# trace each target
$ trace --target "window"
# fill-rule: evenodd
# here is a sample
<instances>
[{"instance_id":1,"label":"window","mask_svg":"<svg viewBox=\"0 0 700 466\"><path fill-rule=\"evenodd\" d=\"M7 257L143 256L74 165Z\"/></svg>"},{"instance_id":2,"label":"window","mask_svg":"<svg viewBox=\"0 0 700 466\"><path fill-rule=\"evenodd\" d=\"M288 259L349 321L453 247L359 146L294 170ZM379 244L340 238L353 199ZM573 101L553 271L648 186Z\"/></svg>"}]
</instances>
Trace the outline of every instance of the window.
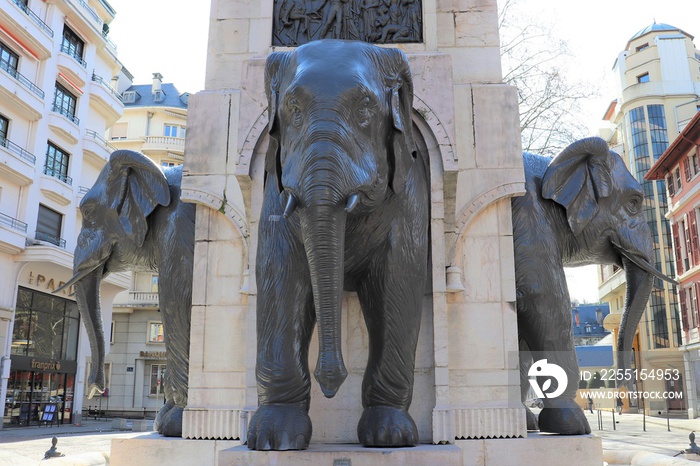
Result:
<instances>
[{"instance_id":1,"label":"window","mask_svg":"<svg viewBox=\"0 0 700 466\"><path fill-rule=\"evenodd\" d=\"M114 341L115 331L115 321L113 320L111 321L110 332L110 338L109 340L110 344L113 344L115 340Z\"/></svg>"},{"instance_id":2,"label":"window","mask_svg":"<svg viewBox=\"0 0 700 466\"><path fill-rule=\"evenodd\" d=\"M111 140L123 140L127 139L128 123L117 123L112 126L111 131Z\"/></svg>"},{"instance_id":3,"label":"window","mask_svg":"<svg viewBox=\"0 0 700 466\"><path fill-rule=\"evenodd\" d=\"M680 167L676 167L675 171L676 191L679 192L682 190L682 185Z\"/></svg>"},{"instance_id":4,"label":"window","mask_svg":"<svg viewBox=\"0 0 700 466\"><path fill-rule=\"evenodd\" d=\"M69 154L64 151L53 144L50 141L47 146L46 162L44 168L44 174L54 177L70 185L72 184L72 179L68 176Z\"/></svg>"},{"instance_id":5,"label":"window","mask_svg":"<svg viewBox=\"0 0 700 466\"><path fill-rule=\"evenodd\" d=\"M157 293L158 291L159 277L157 274L153 274L151 277L151 292Z\"/></svg>"},{"instance_id":6,"label":"window","mask_svg":"<svg viewBox=\"0 0 700 466\"><path fill-rule=\"evenodd\" d=\"M163 381L164 375L166 368L166 364L151 364L150 379L150 384L149 395L159 396L163 392Z\"/></svg>"},{"instance_id":7,"label":"window","mask_svg":"<svg viewBox=\"0 0 700 466\"><path fill-rule=\"evenodd\" d=\"M635 50L638 52L645 49L649 48L649 44L648 43L644 43L643 45L637 46Z\"/></svg>"},{"instance_id":8,"label":"window","mask_svg":"<svg viewBox=\"0 0 700 466\"><path fill-rule=\"evenodd\" d=\"M0 116L0 146L5 146L6 142L9 124L9 120L3 116L1 114Z\"/></svg>"},{"instance_id":9,"label":"window","mask_svg":"<svg viewBox=\"0 0 700 466\"><path fill-rule=\"evenodd\" d=\"M696 152L691 155L688 158L687 164L688 164L690 174L691 178L696 176L700 171L700 164L699 164L697 152Z\"/></svg>"},{"instance_id":10,"label":"window","mask_svg":"<svg viewBox=\"0 0 700 466\"><path fill-rule=\"evenodd\" d=\"M147 343L163 343L164 341L163 325L162 322L148 322L148 338Z\"/></svg>"},{"instance_id":11,"label":"window","mask_svg":"<svg viewBox=\"0 0 700 466\"><path fill-rule=\"evenodd\" d=\"M134 91L127 91L122 94L122 98L124 103L134 103L136 100L136 96L138 94Z\"/></svg>"},{"instance_id":12,"label":"window","mask_svg":"<svg viewBox=\"0 0 700 466\"><path fill-rule=\"evenodd\" d=\"M185 136L186 128L181 126L173 125L166 124L164 128L164 136L169 137L175 137L184 138Z\"/></svg>"},{"instance_id":13,"label":"window","mask_svg":"<svg viewBox=\"0 0 700 466\"><path fill-rule=\"evenodd\" d=\"M79 61L83 66L87 66L83 60L84 42L79 38L77 34L66 25L64 25L62 42L61 47L61 52L68 54Z\"/></svg>"},{"instance_id":14,"label":"window","mask_svg":"<svg viewBox=\"0 0 700 466\"><path fill-rule=\"evenodd\" d=\"M637 82L640 83L649 82L650 80L649 73L645 73L637 77Z\"/></svg>"},{"instance_id":15,"label":"window","mask_svg":"<svg viewBox=\"0 0 700 466\"><path fill-rule=\"evenodd\" d=\"M165 95L163 91L161 90L157 90L153 92L153 98L154 102L159 102L163 101Z\"/></svg>"},{"instance_id":16,"label":"window","mask_svg":"<svg viewBox=\"0 0 700 466\"><path fill-rule=\"evenodd\" d=\"M6 46L4 43L0 42L0 67L11 75L11 76L16 77L17 71L18 66L19 56Z\"/></svg>"},{"instance_id":17,"label":"window","mask_svg":"<svg viewBox=\"0 0 700 466\"><path fill-rule=\"evenodd\" d=\"M40 204L38 215L36 235L36 239L49 242L58 246L65 245L65 241L61 239L62 221L63 216L62 214Z\"/></svg>"},{"instance_id":18,"label":"window","mask_svg":"<svg viewBox=\"0 0 700 466\"><path fill-rule=\"evenodd\" d=\"M666 178L666 183L669 197L673 197L675 194L675 186L673 173L669 173Z\"/></svg>"},{"instance_id":19,"label":"window","mask_svg":"<svg viewBox=\"0 0 700 466\"><path fill-rule=\"evenodd\" d=\"M78 124L78 120L75 117L76 97L67 90L67 89L57 82L55 89L54 101L52 111L59 113L71 119L74 123Z\"/></svg>"}]
</instances>

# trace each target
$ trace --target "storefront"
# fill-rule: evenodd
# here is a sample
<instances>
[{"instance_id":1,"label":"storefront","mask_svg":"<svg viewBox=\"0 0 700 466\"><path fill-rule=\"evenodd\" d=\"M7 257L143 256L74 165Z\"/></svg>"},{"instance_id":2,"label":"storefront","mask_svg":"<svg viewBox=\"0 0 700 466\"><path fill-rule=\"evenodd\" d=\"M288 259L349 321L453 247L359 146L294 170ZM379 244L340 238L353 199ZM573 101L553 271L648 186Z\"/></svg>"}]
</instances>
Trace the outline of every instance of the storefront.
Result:
<instances>
[{"instance_id":1,"label":"storefront","mask_svg":"<svg viewBox=\"0 0 700 466\"><path fill-rule=\"evenodd\" d=\"M11 362L5 402L4 419L4 426L24 426L39 425L43 423L71 423L73 418L73 407L77 366L78 340L80 326L78 309L75 301L23 287L18 288L11 349Z\"/></svg>"}]
</instances>

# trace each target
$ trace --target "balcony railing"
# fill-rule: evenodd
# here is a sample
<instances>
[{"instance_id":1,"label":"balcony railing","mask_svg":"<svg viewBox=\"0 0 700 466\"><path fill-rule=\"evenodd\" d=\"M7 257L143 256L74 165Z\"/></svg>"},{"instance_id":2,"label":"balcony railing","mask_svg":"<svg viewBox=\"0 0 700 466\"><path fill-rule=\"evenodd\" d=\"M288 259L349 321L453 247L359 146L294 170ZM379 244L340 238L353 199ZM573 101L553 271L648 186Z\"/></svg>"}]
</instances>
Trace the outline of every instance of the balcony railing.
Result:
<instances>
[{"instance_id":1,"label":"balcony railing","mask_svg":"<svg viewBox=\"0 0 700 466\"><path fill-rule=\"evenodd\" d=\"M105 40L115 51L117 50L117 46L108 36L108 31L104 31L102 35Z\"/></svg>"},{"instance_id":2,"label":"balcony railing","mask_svg":"<svg viewBox=\"0 0 700 466\"><path fill-rule=\"evenodd\" d=\"M93 73L92 77L92 81L97 83L107 90L118 100L123 103L123 101L122 96L118 93L101 77Z\"/></svg>"},{"instance_id":3,"label":"balcony railing","mask_svg":"<svg viewBox=\"0 0 700 466\"><path fill-rule=\"evenodd\" d=\"M88 187L83 186L79 186L78 190L78 194L81 195L83 195L89 192L90 188Z\"/></svg>"},{"instance_id":4,"label":"balcony railing","mask_svg":"<svg viewBox=\"0 0 700 466\"><path fill-rule=\"evenodd\" d=\"M77 125L79 125L80 120L73 114L67 109L62 107L58 106L54 103L52 106L52 111L56 113L58 113L64 116L70 120Z\"/></svg>"},{"instance_id":5,"label":"balcony railing","mask_svg":"<svg viewBox=\"0 0 700 466\"><path fill-rule=\"evenodd\" d=\"M81 0L77 0L77 1L89 14L96 22L99 26L101 29L102 25L102 21L98 14L90 7L88 5L85 1Z\"/></svg>"},{"instance_id":6,"label":"balcony railing","mask_svg":"<svg viewBox=\"0 0 700 466\"><path fill-rule=\"evenodd\" d=\"M72 181L73 181L71 177L56 170L50 167L44 165L44 169L43 173L50 176L54 177L62 181L70 186L72 186Z\"/></svg>"},{"instance_id":7,"label":"balcony railing","mask_svg":"<svg viewBox=\"0 0 700 466\"><path fill-rule=\"evenodd\" d=\"M94 138L107 148L108 150L113 152L117 150L117 148L112 145L105 140L102 136L95 131L94 130L86 129L86 136Z\"/></svg>"},{"instance_id":8,"label":"balcony railing","mask_svg":"<svg viewBox=\"0 0 700 466\"><path fill-rule=\"evenodd\" d=\"M72 50L70 46L66 44L62 44L60 50L61 52L66 54L70 56L83 66L83 68L87 68L87 62L83 60L82 56L77 53L73 50Z\"/></svg>"},{"instance_id":9,"label":"balcony railing","mask_svg":"<svg viewBox=\"0 0 700 466\"><path fill-rule=\"evenodd\" d=\"M42 99L44 98L44 92L27 78L20 73L7 62L0 59L0 68L7 72L7 73L21 84L26 87L32 92Z\"/></svg>"},{"instance_id":10,"label":"balcony railing","mask_svg":"<svg viewBox=\"0 0 700 466\"><path fill-rule=\"evenodd\" d=\"M8 227L24 233L28 232L27 231L27 224L14 218L0 212L0 224L4 225Z\"/></svg>"},{"instance_id":11,"label":"balcony railing","mask_svg":"<svg viewBox=\"0 0 700 466\"><path fill-rule=\"evenodd\" d=\"M162 145L169 145L184 146L185 140L184 138L180 138L167 136L148 136L144 139L146 144Z\"/></svg>"},{"instance_id":12,"label":"balcony railing","mask_svg":"<svg viewBox=\"0 0 700 466\"><path fill-rule=\"evenodd\" d=\"M16 144L7 139L0 137L0 146L4 147L15 153L20 157L26 160L32 164L35 164L36 160L35 156Z\"/></svg>"},{"instance_id":13,"label":"balcony railing","mask_svg":"<svg viewBox=\"0 0 700 466\"><path fill-rule=\"evenodd\" d=\"M66 248L66 243L65 239L52 235L52 234L39 231L35 231L35 240L44 241L55 245L62 248Z\"/></svg>"},{"instance_id":14,"label":"balcony railing","mask_svg":"<svg viewBox=\"0 0 700 466\"><path fill-rule=\"evenodd\" d=\"M132 302L158 302L158 294L159 293L155 292L129 291L129 300Z\"/></svg>"},{"instance_id":15,"label":"balcony railing","mask_svg":"<svg viewBox=\"0 0 700 466\"><path fill-rule=\"evenodd\" d=\"M55 36L54 35L53 30L45 23L30 9L23 3L19 0L10 0L15 4L26 14L43 30L51 37Z\"/></svg>"}]
</instances>

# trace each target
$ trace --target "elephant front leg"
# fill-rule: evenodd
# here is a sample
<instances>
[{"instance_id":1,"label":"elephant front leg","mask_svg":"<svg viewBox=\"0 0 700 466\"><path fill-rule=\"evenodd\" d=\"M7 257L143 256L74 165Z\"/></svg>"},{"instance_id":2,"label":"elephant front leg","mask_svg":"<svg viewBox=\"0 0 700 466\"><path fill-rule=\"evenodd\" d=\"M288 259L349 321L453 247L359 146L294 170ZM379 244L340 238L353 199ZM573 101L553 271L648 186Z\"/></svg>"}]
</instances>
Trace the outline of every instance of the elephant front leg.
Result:
<instances>
[{"instance_id":1,"label":"elephant front leg","mask_svg":"<svg viewBox=\"0 0 700 466\"><path fill-rule=\"evenodd\" d=\"M358 289L369 337L369 352L368 363L363 382L362 399L364 410L357 428L359 441L365 446L397 447L417 445L419 439L416 425L408 411L411 403L414 380L415 354L420 325L424 284L424 277L399 273L381 278L371 272ZM392 272L417 269L388 267Z\"/></svg>"},{"instance_id":2,"label":"elephant front leg","mask_svg":"<svg viewBox=\"0 0 700 466\"><path fill-rule=\"evenodd\" d=\"M540 292L527 293L520 283L518 287L518 316L519 334L529 348L533 363L523 371L523 377L528 376L522 383L533 388L543 400L545 406L539 414L538 423L540 431L569 435L587 434L591 432L588 422L582 410L575 401L579 377L579 368L574 348L571 324L570 303L563 270L560 270L561 278L553 281L547 281L547 277L539 275L540 283L549 283L549 288L541 285L536 287ZM551 384L545 384L545 380L550 380Z\"/></svg>"},{"instance_id":3,"label":"elephant front leg","mask_svg":"<svg viewBox=\"0 0 700 466\"><path fill-rule=\"evenodd\" d=\"M259 406L249 425L247 444L250 450L299 450L308 448L312 431L311 421L308 415L311 383L308 365L308 350L315 319L310 277L301 245L283 244L278 240L260 242L257 269L258 296L257 307L257 357L256 372Z\"/></svg>"}]
</instances>

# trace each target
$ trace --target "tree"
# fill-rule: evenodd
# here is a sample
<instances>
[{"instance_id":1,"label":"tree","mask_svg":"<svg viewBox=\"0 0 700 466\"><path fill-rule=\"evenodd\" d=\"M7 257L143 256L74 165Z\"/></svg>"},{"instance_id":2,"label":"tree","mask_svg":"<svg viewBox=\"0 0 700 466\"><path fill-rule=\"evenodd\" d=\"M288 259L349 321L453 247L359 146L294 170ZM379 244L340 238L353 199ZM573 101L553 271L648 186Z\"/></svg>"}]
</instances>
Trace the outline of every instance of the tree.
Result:
<instances>
[{"instance_id":1,"label":"tree","mask_svg":"<svg viewBox=\"0 0 700 466\"><path fill-rule=\"evenodd\" d=\"M499 30L501 42L501 58L503 69L503 81L517 88L523 150L553 156L573 141L589 135L582 120L580 102L597 94L590 83L570 80L565 71L572 60L570 51L565 41L554 36L552 23L537 19L519 5L518 0L504 0L499 11Z\"/></svg>"}]
</instances>

